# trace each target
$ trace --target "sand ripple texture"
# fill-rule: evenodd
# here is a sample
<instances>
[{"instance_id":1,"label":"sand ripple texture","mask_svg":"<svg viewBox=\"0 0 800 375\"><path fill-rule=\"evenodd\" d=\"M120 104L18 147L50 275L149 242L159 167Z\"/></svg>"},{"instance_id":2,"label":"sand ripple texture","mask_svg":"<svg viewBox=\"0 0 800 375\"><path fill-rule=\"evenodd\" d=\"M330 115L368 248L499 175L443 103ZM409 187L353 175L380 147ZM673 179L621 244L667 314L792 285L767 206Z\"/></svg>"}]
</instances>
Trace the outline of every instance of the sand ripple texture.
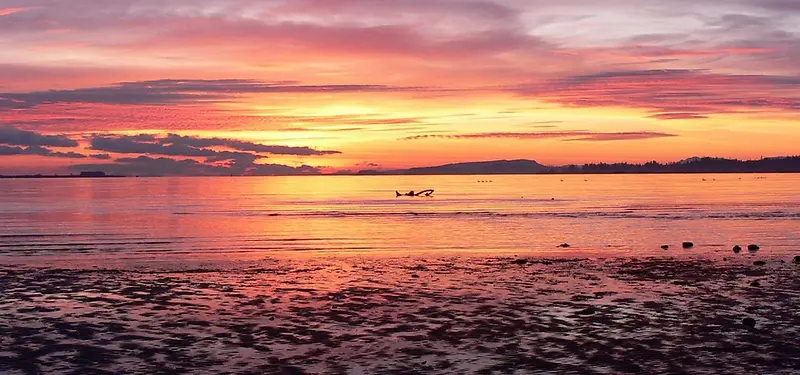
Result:
<instances>
[{"instance_id":1,"label":"sand ripple texture","mask_svg":"<svg viewBox=\"0 0 800 375\"><path fill-rule=\"evenodd\" d=\"M765 259L766 265L753 265L753 258L721 259L537 259L462 256L445 258L264 259L235 267L180 269L75 269L0 267L0 374L446 374L791 374L800 368L800 268L789 259ZM741 323L748 316L757 322L754 328Z\"/></svg>"}]
</instances>

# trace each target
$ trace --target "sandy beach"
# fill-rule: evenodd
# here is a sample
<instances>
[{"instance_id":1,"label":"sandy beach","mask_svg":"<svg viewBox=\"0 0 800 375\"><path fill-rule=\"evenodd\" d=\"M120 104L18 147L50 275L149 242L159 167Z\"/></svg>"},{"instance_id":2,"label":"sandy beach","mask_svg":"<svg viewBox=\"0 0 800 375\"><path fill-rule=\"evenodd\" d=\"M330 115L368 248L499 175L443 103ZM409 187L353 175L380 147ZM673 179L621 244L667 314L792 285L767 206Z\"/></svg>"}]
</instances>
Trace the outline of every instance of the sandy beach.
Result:
<instances>
[{"instance_id":1,"label":"sandy beach","mask_svg":"<svg viewBox=\"0 0 800 375\"><path fill-rule=\"evenodd\" d=\"M741 256L722 258L560 259L484 256L412 257L270 258L229 266L104 269L3 266L0 271L0 374L108 374L112 373L187 374L622 374L675 373L714 374L791 374L800 366L800 266L790 259ZM754 328L743 323L745 318L755 319Z\"/></svg>"}]
</instances>

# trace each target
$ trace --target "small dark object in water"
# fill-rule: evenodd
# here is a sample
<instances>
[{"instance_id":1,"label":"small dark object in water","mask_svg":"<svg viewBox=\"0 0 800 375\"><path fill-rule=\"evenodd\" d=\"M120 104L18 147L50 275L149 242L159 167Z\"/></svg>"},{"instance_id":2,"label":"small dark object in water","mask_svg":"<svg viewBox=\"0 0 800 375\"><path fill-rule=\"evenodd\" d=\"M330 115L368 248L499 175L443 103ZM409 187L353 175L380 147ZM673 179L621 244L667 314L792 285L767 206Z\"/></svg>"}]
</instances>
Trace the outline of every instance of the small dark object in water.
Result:
<instances>
[{"instance_id":1,"label":"small dark object in water","mask_svg":"<svg viewBox=\"0 0 800 375\"><path fill-rule=\"evenodd\" d=\"M667 250L671 247L668 245L662 245L661 248L665 250Z\"/></svg>"},{"instance_id":2,"label":"small dark object in water","mask_svg":"<svg viewBox=\"0 0 800 375\"><path fill-rule=\"evenodd\" d=\"M742 251L742 247L738 245L737 245L733 247L733 252L738 254L739 253Z\"/></svg>"},{"instance_id":3,"label":"small dark object in water","mask_svg":"<svg viewBox=\"0 0 800 375\"><path fill-rule=\"evenodd\" d=\"M557 247L563 248L567 248L571 247L571 245L567 243L564 243L560 245Z\"/></svg>"},{"instance_id":4,"label":"small dark object in water","mask_svg":"<svg viewBox=\"0 0 800 375\"><path fill-rule=\"evenodd\" d=\"M411 277L414 278L419 278L421 277L417 274L412 274Z\"/></svg>"},{"instance_id":5,"label":"small dark object in water","mask_svg":"<svg viewBox=\"0 0 800 375\"><path fill-rule=\"evenodd\" d=\"M422 196L431 197L432 195L435 191L432 189L429 189L418 192L416 192L412 190L407 193L403 194L398 191L396 191L396 197L408 196L409 197L417 197Z\"/></svg>"},{"instance_id":6,"label":"small dark object in water","mask_svg":"<svg viewBox=\"0 0 800 375\"><path fill-rule=\"evenodd\" d=\"M517 259L513 261L514 264L521 265L526 265L528 261L525 259Z\"/></svg>"},{"instance_id":7,"label":"small dark object in water","mask_svg":"<svg viewBox=\"0 0 800 375\"><path fill-rule=\"evenodd\" d=\"M764 261L755 261L753 264L757 266L765 266L767 263Z\"/></svg>"},{"instance_id":8,"label":"small dark object in water","mask_svg":"<svg viewBox=\"0 0 800 375\"><path fill-rule=\"evenodd\" d=\"M759 282L758 281L754 281L749 285L752 287L759 287L761 286Z\"/></svg>"},{"instance_id":9,"label":"small dark object in water","mask_svg":"<svg viewBox=\"0 0 800 375\"><path fill-rule=\"evenodd\" d=\"M752 244L748 246L748 250L751 251L756 251L760 250L760 247L758 245Z\"/></svg>"},{"instance_id":10,"label":"small dark object in water","mask_svg":"<svg viewBox=\"0 0 800 375\"><path fill-rule=\"evenodd\" d=\"M751 328L755 328L756 322L753 318L744 318L742 322L742 324L746 326Z\"/></svg>"},{"instance_id":11,"label":"small dark object in water","mask_svg":"<svg viewBox=\"0 0 800 375\"><path fill-rule=\"evenodd\" d=\"M800 256L795 256L794 259L794 263L796 264L800 264Z\"/></svg>"},{"instance_id":12,"label":"small dark object in water","mask_svg":"<svg viewBox=\"0 0 800 375\"><path fill-rule=\"evenodd\" d=\"M682 247L685 249L693 248L694 247L694 243L692 242L683 242Z\"/></svg>"}]
</instances>

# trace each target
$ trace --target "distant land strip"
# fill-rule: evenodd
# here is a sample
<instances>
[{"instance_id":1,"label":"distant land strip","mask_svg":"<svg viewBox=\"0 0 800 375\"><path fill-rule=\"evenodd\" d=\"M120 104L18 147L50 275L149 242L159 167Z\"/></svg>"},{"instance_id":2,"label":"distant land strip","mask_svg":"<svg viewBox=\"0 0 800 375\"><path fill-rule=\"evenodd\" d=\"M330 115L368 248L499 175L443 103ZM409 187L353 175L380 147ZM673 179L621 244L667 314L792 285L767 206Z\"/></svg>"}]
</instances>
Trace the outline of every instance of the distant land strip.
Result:
<instances>
[{"instance_id":1,"label":"distant land strip","mask_svg":"<svg viewBox=\"0 0 800 375\"><path fill-rule=\"evenodd\" d=\"M133 177L131 176L116 175L94 176L66 175L45 175L37 174L35 175L0 175L0 179L55 179L76 178L80 178L84 179L91 178L118 178Z\"/></svg>"},{"instance_id":2,"label":"distant land strip","mask_svg":"<svg viewBox=\"0 0 800 375\"><path fill-rule=\"evenodd\" d=\"M744 161L740 160L709 157L695 157L671 163L660 163L653 161L642 164L618 163L595 163L579 165L553 166L545 166L533 160L506 160L449 164L440 166L392 170L366 170L358 172L359 175L464 175L497 174L653 174L676 173L800 173L800 156L775 157Z\"/></svg>"},{"instance_id":3,"label":"distant land strip","mask_svg":"<svg viewBox=\"0 0 800 375\"><path fill-rule=\"evenodd\" d=\"M39 174L19 175L0 175L0 179L44 179L67 178L116 178L127 177L122 175L113 175L107 174L103 172L81 172L80 174L60 175L56 174L52 175Z\"/></svg>"},{"instance_id":4,"label":"distant land strip","mask_svg":"<svg viewBox=\"0 0 800 375\"><path fill-rule=\"evenodd\" d=\"M709 157L694 157L671 163L661 163L654 161L641 164L621 163L594 163L579 165L551 166L543 165L534 160L523 159L457 163L437 166L411 168L407 169L347 171L329 174L317 173L271 174L276 176L347 175L369 176L374 175L485 175L538 174L685 174L708 173L800 173L800 156L789 156L787 157L772 157L755 160L743 160ZM40 174L5 176L0 174L0 179L93 178L144 177L159 177L163 176L145 173L133 175L107 174L101 171L93 171L72 175L50 175ZM225 174L221 176L237 176ZM253 175L245 173L245 176Z\"/></svg>"}]
</instances>

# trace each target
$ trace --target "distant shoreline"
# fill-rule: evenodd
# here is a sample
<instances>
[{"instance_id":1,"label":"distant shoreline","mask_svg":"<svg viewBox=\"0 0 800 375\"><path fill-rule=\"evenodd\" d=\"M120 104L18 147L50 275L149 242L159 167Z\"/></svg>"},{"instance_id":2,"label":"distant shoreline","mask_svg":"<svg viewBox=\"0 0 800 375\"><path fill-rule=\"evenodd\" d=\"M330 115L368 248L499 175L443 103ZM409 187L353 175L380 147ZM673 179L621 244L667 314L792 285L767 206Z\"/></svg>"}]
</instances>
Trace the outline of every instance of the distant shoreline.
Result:
<instances>
[{"instance_id":1,"label":"distant shoreline","mask_svg":"<svg viewBox=\"0 0 800 375\"><path fill-rule=\"evenodd\" d=\"M77 178L83 179L100 178L118 178L131 177L129 176L116 175L94 176L68 175L12 175L10 176L0 175L0 179L54 179Z\"/></svg>"},{"instance_id":2,"label":"distant shoreline","mask_svg":"<svg viewBox=\"0 0 800 375\"><path fill-rule=\"evenodd\" d=\"M84 179L123 178L159 178L182 177L346 177L369 177L392 176L515 176L521 176L538 175L542 176L553 175L565 176L566 175L691 175L714 174L743 174L747 175L764 174L800 174L800 171L698 171L696 172L588 172L580 173L558 172L520 173L489 172L485 173L377 173L325 174L294 174L272 175L166 175L134 176L118 175L96 176L62 175L18 175L10 176L0 175L0 179Z\"/></svg>"},{"instance_id":3,"label":"distant shoreline","mask_svg":"<svg viewBox=\"0 0 800 375\"><path fill-rule=\"evenodd\" d=\"M357 171L347 170L331 173L321 173L318 167L309 173L300 173L248 175L246 170L237 171L244 174L193 174L188 170L168 172L162 175L154 174L146 170L116 170L124 174L110 174L103 170L83 171L79 174L61 175L51 175L35 174L8 176L0 175L0 179L77 178L134 177L195 176L223 176L227 177L240 176L364 176L387 175L397 176L420 175L612 175L635 174L731 174L800 173L800 156L762 158L758 160L741 160L707 157L694 157L675 162L663 164L653 161L642 164L616 163L591 163L580 165L547 166L527 159L468 162L426 167L417 167L405 169L370 169Z\"/></svg>"},{"instance_id":4,"label":"distant shoreline","mask_svg":"<svg viewBox=\"0 0 800 375\"><path fill-rule=\"evenodd\" d=\"M492 175L653 175L657 174L664 175L687 175L710 174L800 174L800 170L796 171L699 171L677 172L574 172L534 172L530 173L508 172L455 173L366 173L338 174L340 176L469 176ZM328 174L328 176L337 174Z\"/></svg>"}]
</instances>

